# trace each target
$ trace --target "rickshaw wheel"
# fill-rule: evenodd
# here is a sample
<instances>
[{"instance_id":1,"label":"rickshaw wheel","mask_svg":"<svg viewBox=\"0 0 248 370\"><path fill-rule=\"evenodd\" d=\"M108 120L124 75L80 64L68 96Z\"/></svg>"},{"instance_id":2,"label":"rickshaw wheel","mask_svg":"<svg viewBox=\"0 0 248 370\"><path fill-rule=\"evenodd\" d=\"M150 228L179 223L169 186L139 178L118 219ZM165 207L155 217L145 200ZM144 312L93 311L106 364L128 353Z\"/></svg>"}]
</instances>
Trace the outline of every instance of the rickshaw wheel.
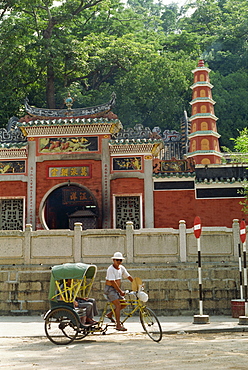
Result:
<instances>
[{"instance_id":1,"label":"rickshaw wheel","mask_svg":"<svg viewBox=\"0 0 248 370\"><path fill-rule=\"evenodd\" d=\"M76 340L80 340L86 337L89 333L90 332L86 329L83 329L79 330L79 331L75 339Z\"/></svg>"},{"instance_id":2,"label":"rickshaw wheel","mask_svg":"<svg viewBox=\"0 0 248 370\"><path fill-rule=\"evenodd\" d=\"M68 344L74 341L78 335L80 324L76 314L71 310L67 308L62 307L60 308L55 308L49 313L45 319L45 332L49 340L54 343L60 345Z\"/></svg>"}]
</instances>

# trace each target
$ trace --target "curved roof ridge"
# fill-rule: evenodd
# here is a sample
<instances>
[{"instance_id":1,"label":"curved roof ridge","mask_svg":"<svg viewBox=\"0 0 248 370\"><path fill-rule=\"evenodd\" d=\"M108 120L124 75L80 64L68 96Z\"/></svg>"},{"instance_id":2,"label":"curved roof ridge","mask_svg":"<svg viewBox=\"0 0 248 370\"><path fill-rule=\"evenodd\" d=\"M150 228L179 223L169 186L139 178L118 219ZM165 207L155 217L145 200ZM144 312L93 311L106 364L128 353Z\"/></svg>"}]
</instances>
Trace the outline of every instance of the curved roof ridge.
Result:
<instances>
[{"instance_id":1,"label":"curved roof ridge","mask_svg":"<svg viewBox=\"0 0 248 370\"><path fill-rule=\"evenodd\" d=\"M68 109L50 109L33 107L28 104L28 98L25 99L24 103L26 112L30 115L32 116L56 118L61 117L79 117L95 115L101 113L107 113L114 106L116 98L116 94L114 93L113 92L110 101L106 103L97 106L82 108Z\"/></svg>"}]
</instances>

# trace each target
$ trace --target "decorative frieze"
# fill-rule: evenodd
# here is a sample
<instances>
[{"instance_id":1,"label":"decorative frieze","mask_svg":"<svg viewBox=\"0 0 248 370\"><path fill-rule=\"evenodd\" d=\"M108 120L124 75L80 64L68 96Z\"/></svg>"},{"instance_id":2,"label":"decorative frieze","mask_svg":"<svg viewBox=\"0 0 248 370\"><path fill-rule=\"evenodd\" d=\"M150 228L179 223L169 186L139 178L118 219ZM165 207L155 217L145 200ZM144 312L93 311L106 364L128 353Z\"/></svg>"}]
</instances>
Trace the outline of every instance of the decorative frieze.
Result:
<instances>
[{"instance_id":1,"label":"decorative frieze","mask_svg":"<svg viewBox=\"0 0 248 370\"><path fill-rule=\"evenodd\" d=\"M129 154L140 153L138 154L144 153L142 154L151 153L153 150L154 144L150 143L145 144L145 143L138 144L136 145L130 143L126 145L110 145L110 153L111 155L120 154Z\"/></svg>"},{"instance_id":2,"label":"decorative frieze","mask_svg":"<svg viewBox=\"0 0 248 370\"><path fill-rule=\"evenodd\" d=\"M26 162L24 161L0 161L0 174L22 174L26 172L25 166Z\"/></svg>"},{"instance_id":3,"label":"decorative frieze","mask_svg":"<svg viewBox=\"0 0 248 370\"><path fill-rule=\"evenodd\" d=\"M142 158L140 157L120 157L118 158L113 158L112 167L114 172L115 171L141 171L142 169Z\"/></svg>"},{"instance_id":4,"label":"decorative frieze","mask_svg":"<svg viewBox=\"0 0 248 370\"><path fill-rule=\"evenodd\" d=\"M9 148L0 148L0 159L14 159L23 158L27 158L27 148L26 146L21 148L20 149L15 147L13 148L7 149Z\"/></svg>"},{"instance_id":5,"label":"decorative frieze","mask_svg":"<svg viewBox=\"0 0 248 370\"><path fill-rule=\"evenodd\" d=\"M26 125L20 126L21 131L22 131L24 136L33 137L43 136L74 135L97 134L108 134L118 132L121 124L119 120L115 120L118 122L111 122L100 124L89 124L67 125L37 125L32 126Z\"/></svg>"},{"instance_id":6,"label":"decorative frieze","mask_svg":"<svg viewBox=\"0 0 248 370\"><path fill-rule=\"evenodd\" d=\"M169 174L174 173L182 173L191 172L191 173L195 171L195 165L194 161L189 159L183 160L177 160L174 158L170 159L172 160L164 160L154 159L153 164L153 173L162 173L160 174L167 173Z\"/></svg>"},{"instance_id":7,"label":"decorative frieze","mask_svg":"<svg viewBox=\"0 0 248 370\"><path fill-rule=\"evenodd\" d=\"M129 128L121 130L116 136L119 139L144 139L144 138L148 139L151 137L152 133L149 127L145 127L141 124L137 124L133 127L135 128Z\"/></svg>"},{"instance_id":8,"label":"decorative frieze","mask_svg":"<svg viewBox=\"0 0 248 370\"><path fill-rule=\"evenodd\" d=\"M62 137L48 138L43 138L39 139L39 153L46 154L56 153L75 152L90 152L94 151L94 152L98 151L98 137L88 137L82 136L80 137L68 137L60 138Z\"/></svg>"}]
</instances>

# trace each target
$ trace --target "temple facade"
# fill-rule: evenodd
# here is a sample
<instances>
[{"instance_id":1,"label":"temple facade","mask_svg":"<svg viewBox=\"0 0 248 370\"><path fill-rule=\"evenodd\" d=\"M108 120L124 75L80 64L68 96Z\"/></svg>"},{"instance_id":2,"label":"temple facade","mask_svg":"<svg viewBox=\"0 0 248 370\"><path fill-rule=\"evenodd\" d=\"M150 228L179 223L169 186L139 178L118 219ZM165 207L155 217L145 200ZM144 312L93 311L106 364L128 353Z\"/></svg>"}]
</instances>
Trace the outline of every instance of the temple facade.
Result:
<instances>
[{"instance_id":1,"label":"temple facade","mask_svg":"<svg viewBox=\"0 0 248 370\"><path fill-rule=\"evenodd\" d=\"M25 105L26 115L20 119L12 117L5 128L0 130L0 230L23 230L26 224L31 224L33 229L73 229L75 222L81 222L83 229L125 229L127 221L132 221L135 229L150 228L178 228L179 220L185 220L188 227L192 227L195 216L200 216L204 226L224 226L231 227L233 219L241 219L245 217L240 202L244 199L242 193L242 183L248 176L247 168L241 164L221 164L222 153L220 151L215 117L208 69L201 60L194 72L192 111L189 121L184 117L184 128L192 127L189 134L166 130L162 133L158 126L151 130L138 124L131 129L123 129L121 122L113 111L115 99L114 93L108 103L88 108L73 108L73 99L69 94L65 101L65 109L54 110L32 107L26 100Z\"/></svg>"}]
</instances>

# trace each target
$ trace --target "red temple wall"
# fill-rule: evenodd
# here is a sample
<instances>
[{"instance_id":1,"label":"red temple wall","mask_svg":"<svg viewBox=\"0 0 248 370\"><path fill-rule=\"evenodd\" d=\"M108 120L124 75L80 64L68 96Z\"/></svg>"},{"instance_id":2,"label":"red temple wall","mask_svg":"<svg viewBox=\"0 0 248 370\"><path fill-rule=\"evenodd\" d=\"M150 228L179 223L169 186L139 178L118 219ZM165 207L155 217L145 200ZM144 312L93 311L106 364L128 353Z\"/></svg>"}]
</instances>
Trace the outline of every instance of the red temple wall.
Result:
<instances>
[{"instance_id":1,"label":"red temple wall","mask_svg":"<svg viewBox=\"0 0 248 370\"><path fill-rule=\"evenodd\" d=\"M20 197L25 196L26 198L27 188L27 184L26 182L18 181L2 181L0 187L0 196L3 197Z\"/></svg>"},{"instance_id":2,"label":"red temple wall","mask_svg":"<svg viewBox=\"0 0 248 370\"><path fill-rule=\"evenodd\" d=\"M240 198L218 199L195 199L195 190L182 191L154 191L154 228L165 228L170 227L178 229L179 220L185 220L187 228L193 227L193 224L195 216L199 216L201 218L203 226L221 226L232 227L233 219L238 219L240 220L244 218L244 214L241 210L242 207L239 203L241 199Z\"/></svg>"}]
</instances>

